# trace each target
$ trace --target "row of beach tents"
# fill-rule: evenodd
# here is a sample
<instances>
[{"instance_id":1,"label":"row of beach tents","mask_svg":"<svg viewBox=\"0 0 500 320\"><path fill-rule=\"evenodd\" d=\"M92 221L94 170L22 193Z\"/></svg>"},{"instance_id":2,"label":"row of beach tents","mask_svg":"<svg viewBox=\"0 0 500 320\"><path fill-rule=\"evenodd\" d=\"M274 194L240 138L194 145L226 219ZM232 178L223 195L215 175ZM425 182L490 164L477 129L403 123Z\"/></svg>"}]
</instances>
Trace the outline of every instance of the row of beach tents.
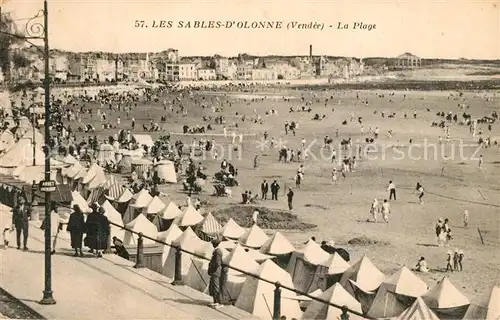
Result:
<instances>
[{"instance_id":1,"label":"row of beach tents","mask_svg":"<svg viewBox=\"0 0 500 320\"><path fill-rule=\"evenodd\" d=\"M247 228L240 227L232 218L223 225L210 213L203 214L190 205L181 210L174 202L152 195L144 189L135 194L121 184L117 177L107 174L96 162L85 168L72 155L52 160L54 168L54 179L61 184L69 184L72 188L72 204L77 204L86 212L90 212L90 204L97 202L104 207L109 220L118 226L112 226L111 235L122 239L127 246L135 246L137 236L119 227L124 227L169 244L179 245L184 249L206 258L183 255L181 270L184 283L200 291L206 291L208 282L208 262L213 250L210 240L216 236L221 236L226 240L221 243L225 263L239 270L231 269L228 279L227 297L234 302L236 306L264 319L271 319L275 281L279 281L283 285L311 295L339 306L346 306L357 314L351 314L351 319L363 318L360 314L367 318L428 319L498 319L500 315L498 304L500 293L498 286L493 289L489 305L485 307L474 305L446 277L431 288L404 265L394 275L386 276L365 255L352 265L337 253L330 254L323 250L320 245L310 239L302 249L296 249L281 232L275 232L270 236L257 225ZM8 146L0 155L0 173L28 183L43 176L42 135L35 131L35 146L29 134ZM284 289L282 293L282 313L290 319L337 319L341 311L337 308ZM174 277L175 249L163 244L162 274L170 278ZM242 271L256 275L270 283L245 275ZM144 239L145 245L159 245L154 241ZM36 161L35 167L31 162L34 157Z\"/></svg>"},{"instance_id":2,"label":"row of beach tents","mask_svg":"<svg viewBox=\"0 0 500 320\"><path fill-rule=\"evenodd\" d=\"M232 218L223 225L209 212L204 215L190 205L181 210L172 200L167 204L158 197L153 197L145 189L133 195L127 188L113 199L107 197L102 204L110 221L168 244L177 245L206 259L183 254L181 273L185 284L200 291L207 291L208 277L208 261L211 257L213 248L209 240L216 236L222 236L224 240L220 245L224 253L224 262L237 270L230 269L226 295L238 307L264 319L272 319L274 282L278 281L285 286L340 306L346 306L353 312L350 319L374 318L421 319L497 319L500 315L494 300L486 308L473 304L445 277L431 288L408 268L404 266L391 275L385 276L366 255L351 265L337 253L330 254L323 250L319 244L310 239L302 249L296 249L281 232L275 232L270 236L257 225L247 228L240 227ZM282 293L282 312L287 318L306 319L338 319L341 313L340 309L284 289ZM170 278L174 278L175 262L175 248L163 244L162 263L163 269L162 274ZM136 235L115 226L111 232L129 246L136 245ZM94 200L85 198L74 191L74 201L83 207ZM500 289L495 286L490 300L498 299ZM245 275L242 271L253 274L270 281L270 283ZM145 245L155 245L154 241L145 239Z\"/></svg>"}]
</instances>

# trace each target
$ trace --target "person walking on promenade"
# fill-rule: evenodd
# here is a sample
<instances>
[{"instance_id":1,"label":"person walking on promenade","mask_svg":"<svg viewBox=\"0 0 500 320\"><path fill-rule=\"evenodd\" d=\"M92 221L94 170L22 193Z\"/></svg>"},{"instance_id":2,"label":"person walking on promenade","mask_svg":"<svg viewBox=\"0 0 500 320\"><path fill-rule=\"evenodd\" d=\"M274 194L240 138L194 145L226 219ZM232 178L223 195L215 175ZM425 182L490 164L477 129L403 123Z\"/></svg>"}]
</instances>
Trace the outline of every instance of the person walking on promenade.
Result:
<instances>
[{"instance_id":1,"label":"person walking on promenade","mask_svg":"<svg viewBox=\"0 0 500 320\"><path fill-rule=\"evenodd\" d=\"M221 242L219 238L217 238L211 241L214 248L211 259L209 263L208 270L208 274L210 277L208 290L210 295L213 299L213 303L209 304L214 308L218 308L222 306L222 302L221 298L223 290L221 286L222 274L222 268L223 256L222 252L218 246Z\"/></svg>"},{"instance_id":2,"label":"person walking on promenade","mask_svg":"<svg viewBox=\"0 0 500 320\"><path fill-rule=\"evenodd\" d=\"M63 222L58 212L57 204L54 202L52 202L51 207L50 215L49 216L51 219L51 227L52 247L51 254L55 254L56 250L56 247L59 234L63 227ZM45 217L40 228L45 231L47 217Z\"/></svg>"},{"instance_id":3,"label":"person walking on promenade","mask_svg":"<svg viewBox=\"0 0 500 320\"><path fill-rule=\"evenodd\" d=\"M92 253L97 257L102 257L102 251L106 249L107 247L109 232L109 226L110 226L108 218L104 215L105 211L102 207L98 208L95 205L92 212L88 217L86 223L86 231L87 235L84 242L86 246L90 248Z\"/></svg>"},{"instance_id":4,"label":"person walking on promenade","mask_svg":"<svg viewBox=\"0 0 500 320\"><path fill-rule=\"evenodd\" d=\"M70 232L71 243L71 247L75 250L74 256L77 257L78 255L83 258L82 247L83 235L85 231L85 222L83 213L78 205L73 205L73 211L70 216L68 222L67 231Z\"/></svg>"},{"instance_id":5,"label":"person walking on promenade","mask_svg":"<svg viewBox=\"0 0 500 320\"><path fill-rule=\"evenodd\" d=\"M85 225L85 230L86 236L84 240L84 245L89 248L91 248L89 252L94 254L94 255L98 254L95 251L96 244L97 240L97 231L98 227L97 225L98 217L99 213L97 212L98 208L97 203L96 205L95 203L90 206L92 210L92 211L87 217Z\"/></svg>"},{"instance_id":6,"label":"person walking on promenade","mask_svg":"<svg viewBox=\"0 0 500 320\"><path fill-rule=\"evenodd\" d=\"M30 214L30 210L27 206L24 197L20 197L18 204L13 210L12 220L12 224L16 230L17 249L21 249L21 232L23 235L23 250L26 251L28 250L27 243L29 231L29 222L28 224Z\"/></svg>"}]
</instances>

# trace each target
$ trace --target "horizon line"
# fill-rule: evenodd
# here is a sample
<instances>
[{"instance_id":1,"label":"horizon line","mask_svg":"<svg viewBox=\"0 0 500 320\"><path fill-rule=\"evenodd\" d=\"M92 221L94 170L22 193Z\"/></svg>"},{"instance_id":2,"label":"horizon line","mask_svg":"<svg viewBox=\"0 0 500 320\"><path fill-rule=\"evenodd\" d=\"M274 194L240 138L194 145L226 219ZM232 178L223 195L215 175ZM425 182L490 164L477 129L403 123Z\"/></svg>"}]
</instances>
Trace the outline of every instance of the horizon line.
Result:
<instances>
[{"instance_id":1,"label":"horizon line","mask_svg":"<svg viewBox=\"0 0 500 320\"><path fill-rule=\"evenodd\" d=\"M365 56L365 57L341 55L323 54L313 54L312 57L325 57L348 58L353 58L362 60L369 59L394 59L401 55L408 54L414 55L423 60L448 60L483 61L500 61L500 57L496 58L482 58L460 57L426 57L417 55L407 51L395 56ZM238 55L245 55L262 58L267 57L310 57L310 54L278 54L272 53L264 55L248 53L249 52L242 52L235 55L226 55L214 52L215 53L208 55L201 54L191 55L180 55L180 59L184 58L201 57L213 57L217 55L226 58L238 58ZM149 53L154 54L164 52L170 50L179 50L171 47L157 51L140 51L116 52L104 50L75 51L53 47L49 49L51 51L55 50L65 52L78 54L91 53L104 53L117 55L124 54L145 54ZM33 47L32 45L27 48Z\"/></svg>"}]
</instances>

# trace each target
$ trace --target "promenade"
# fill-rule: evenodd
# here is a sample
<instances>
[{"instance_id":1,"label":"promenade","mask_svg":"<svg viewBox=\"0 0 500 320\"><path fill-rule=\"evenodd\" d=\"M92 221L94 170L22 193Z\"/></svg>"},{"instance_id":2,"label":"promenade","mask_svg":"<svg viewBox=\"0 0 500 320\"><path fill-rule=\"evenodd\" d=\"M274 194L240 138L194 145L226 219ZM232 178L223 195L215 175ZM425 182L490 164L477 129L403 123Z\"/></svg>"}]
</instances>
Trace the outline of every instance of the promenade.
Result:
<instances>
[{"instance_id":1,"label":"promenade","mask_svg":"<svg viewBox=\"0 0 500 320\"><path fill-rule=\"evenodd\" d=\"M52 258L52 286L57 305L45 306L39 304L44 286L44 268L43 231L39 228L42 221L32 221L30 225L28 245L29 251L25 252L15 249L15 232L11 233L11 247L6 250L0 249L0 287L1 287L47 319L203 319L256 319L253 316L232 306L224 307L216 310L206 305L212 300L209 296L185 286L172 286L168 278L146 268L138 269L133 268L134 263L111 254L99 259L88 256L81 258L72 257L73 252L69 247L68 235L60 237L57 244L58 250ZM0 205L0 225L3 229L10 221L10 208Z\"/></svg>"}]
</instances>

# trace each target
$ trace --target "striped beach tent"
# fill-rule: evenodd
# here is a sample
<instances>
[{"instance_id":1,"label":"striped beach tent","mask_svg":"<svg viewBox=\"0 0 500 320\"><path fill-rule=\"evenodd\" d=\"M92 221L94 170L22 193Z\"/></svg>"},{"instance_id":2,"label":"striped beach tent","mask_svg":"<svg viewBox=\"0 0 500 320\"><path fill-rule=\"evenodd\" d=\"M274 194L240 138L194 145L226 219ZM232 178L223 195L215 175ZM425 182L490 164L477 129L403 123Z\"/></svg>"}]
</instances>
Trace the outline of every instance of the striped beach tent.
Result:
<instances>
[{"instance_id":1,"label":"striped beach tent","mask_svg":"<svg viewBox=\"0 0 500 320\"><path fill-rule=\"evenodd\" d=\"M222 228L220 224L212 214L211 212L208 212L201 223L196 226L195 230L198 235L202 240L206 241L210 241L216 237Z\"/></svg>"},{"instance_id":2,"label":"striped beach tent","mask_svg":"<svg viewBox=\"0 0 500 320\"><path fill-rule=\"evenodd\" d=\"M105 192L105 189L102 187L98 187L91 190L89 195L87 199L87 203L90 204L97 202L97 203L101 204L106 200L104 196Z\"/></svg>"},{"instance_id":3,"label":"striped beach tent","mask_svg":"<svg viewBox=\"0 0 500 320\"><path fill-rule=\"evenodd\" d=\"M439 320L435 313L426 305L422 298L418 297L413 304L400 315L396 320Z\"/></svg>"},{"instance_id":4,"label":"striped beach tent","mask_svg":"<svg viewBox=\"0 0 500 320\"><path fill-rule=\"evenodd\" d=\"M102 187L106 189L105 195L106 199L111 200L115 200L119 198L122 193L123 193L125 188L118 181L114 175L109 175L106 181Z\"/></svg>"}]
</instances>

